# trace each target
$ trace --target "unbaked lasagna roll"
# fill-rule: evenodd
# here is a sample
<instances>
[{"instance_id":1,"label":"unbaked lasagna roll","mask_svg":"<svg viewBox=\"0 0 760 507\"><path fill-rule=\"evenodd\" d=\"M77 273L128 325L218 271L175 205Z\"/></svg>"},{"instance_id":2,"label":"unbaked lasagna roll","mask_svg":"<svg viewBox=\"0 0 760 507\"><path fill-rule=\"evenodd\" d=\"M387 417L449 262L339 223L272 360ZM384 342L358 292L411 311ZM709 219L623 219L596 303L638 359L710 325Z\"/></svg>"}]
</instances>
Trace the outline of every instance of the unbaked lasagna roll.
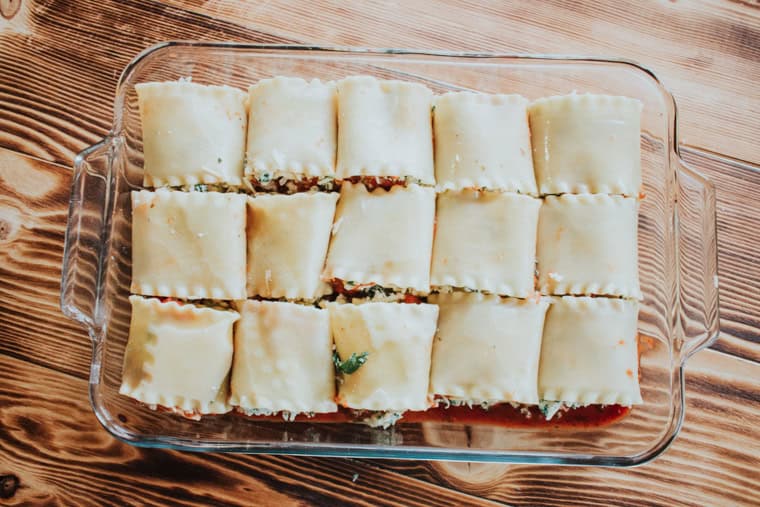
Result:
<instances>
[{"instance_id":1,"label":"unbaked lasagna roll","mask_svg":"<svg viewBox=\"0 0 760 507\"><path fill-rule=\"evenodd\" d=\"M248 255L247 269L248 295L269 298L283 298L303 300L312 300L325 293L326 286L320 278L325 261L338 195L334 193L302 193L290 195L271 195L261 194L249 199L247 227Z\"/></svg>"},{"instance_id":2,"label":"unbaked lasagna roll","mask_svg":"<svg viewBox=\"0 0 760 507\"><path fill-rule=\"evenodd\" d=\"M431 106L432 102L432 91L422 84L397 81L383 81L367 76L355 76L338 81L338 137L337 178L346 178L354 176L392 177L430 184L434 182Z\"/></svg>"},{"instance_id":3,"label":"unbaked lasagna roll","mask_svg":"<svg viewBox=\"0 0 760 507\"><path fill-rule=\"evenodd\" d=\"M541 200L532 197L516 194L464 190L459 192L449 191L438 195L437 206L436 233L434 241L431 274L431 285L439 289L462 288L518 297L526 297L535 291L534 284L536 249L536 231Z\"/></svg>"},{"instance_id":4,"label":"unbaked lasagna roll","mask_svg":"<svg viewBox=\"0 0 760 507\"><path fill-rule=\"evenodd\" d=\"M143 83L135 85L142 124L144 163L144 185L150 187L191 185L201 183L221 183L238 186L242 181L247 117L246 94L241 90L226 86L207 86L183 81Z\"/></svg>"},{"instance_id":5,"label":"unbaked lasagna roll","mask_svg":"<svg viewBox=\"0 0 760 507\"><path fill-rule=\"evenodd\" d=\"M131 292L144 295L165 296L187 299L244 299L246 294L246 196L232 193L202 192L182 192L160 189L155 192L137 191L132 193L133 212L132 225L132 275Z\"/></svg>"},{"instance_id":6,"label":"unbaked lasagna roll","mask_svg":"<svg viewBox=\"0 0 760 507\"><path fill-rule=\"evenodd\" d=\"M424 293L429 291L429 274L435 214L435 189L413 185L407 187L395 186L388 190L378 188L370 192L363 185L344 182L341 188L323 280L337 279L359 284L375 284L385 287Z\"/></svg>"},{"instance_id":7,"label":"unbaked lasagna roll","mask_svg":"<svg viewBox=\"0 0 760 507\"><path fill-rule=\"evenodd\" d=\"M473 403L490 402L516 402L534 404L538 403L537 385L539 358L544 320L548 302L534 299L523 300L460 292L431 296L428 301L439 306L438 330L433 344L431 371L430 394Z\"/></svg>"},{"instance_id":8,"label":"unbaked lasagna roll","mask_svg":"<svg viewBox=\"0 0 760 507\"><path fill-rule=\"evenodd\" d=\"M529 110L534 165L540 193L545 194L576 193L603 193L638 196L641 184L640 153L640 117L642 106L640 101L625 97L584 94L542 98L532 103Z\"/></svg>"},{"instance_id":9,"label":"unbaked lasagna roll","mask_svg":"<svg viewBox=\"0 0 760 507\"><path fill-rule=\"evenodd\" d=\"M160 405L189 417L205 414L226 413L229 409L227 404L229 375L233 354L233 324L239 317L237 312L220 310L172 301L164 302L154 298L145 298L133 295L129 298L132 308L129 338L125 351L121 386L119 392L155 408Z\"/></svg>"},{"instance_id":10,"label":"unbaked lasagna roll","mask_svg":"<svg viewBox=\"0 0 760 507\"><path fill-rule=\"evenodd\" d=\"M629 405L642 402L639 387L637 329L638 305L634 300L566 296L554 299L546 316L539 371L539 396L542 400L584 404L614 404Z\"/></svg>"},{"instance_id":11,"label":"unbaked lasagna roll","mask_svg":"<svg viewBox=\"0 0 760 507\"><path fill-rule=\"evenodd\" d=\"M527 115L528 100L518 95L492 95L467 92L446 93L436 98L434 112L435 158L435 173L438 190L457 190L468 188L508 191L530 194L537 194L531 151L530 134Z\"/></svg>"},{"instance_id":12,"label":"unbaked lasagna roll","mask_svg":"<svg viewBox=\"0 0 760 507\"><path fill-rule=\"evenodd\" d=\"M332 82L324 83L318 80L307 81L299 78L277 77L260 81L249 88L249 112L246 174L264 182L275 178L298 179L313 177L332 177L335 170L337 119L335 86Z\"/></svg>"},{"instance_id":13,"label":"unbaked lasagna roll","mask_svg":"<svg viewBox=\"0 0 760 507\"><path fill-rule=\"evenodd\" d=\"M235 328L235 354L232 368L230 404L238 407L250 415L265 415L283 411L292 416L299 413L320 413L336 411L335 397L335 378L332 357L332 344L328 314L327 310L291 303L247 300L238 305L241 317Z\"/></svg>"},{"instance_id":14,"label":"unbaked lasagna roll","mask_svg":"<svg viewBox=\"0 0 760 507\"><path fill-rule=\"evenodd\" d=\"M336 362L347 366L338 387L338 404L347 408L399 412L407 410L424 410L430 407L431 403L428 393L431 350L438 314L438 306L428 304L368 303L360 305L329 303L330 324L337 353Z\"/></svg>"},{"instance_id":15,"label":"unbaked lasagna roll","mask_svg":"<svg viewBox=\"0 0 760 507\"><path fill-rule=\"evenodd\" d=\"M617 196L583 194L579 195L566 194L561 196L547 196L540 210L537 252L540 293L555 295L607 295L640 298L637 258L637 199Z\"/></svg>"}]
</instances>

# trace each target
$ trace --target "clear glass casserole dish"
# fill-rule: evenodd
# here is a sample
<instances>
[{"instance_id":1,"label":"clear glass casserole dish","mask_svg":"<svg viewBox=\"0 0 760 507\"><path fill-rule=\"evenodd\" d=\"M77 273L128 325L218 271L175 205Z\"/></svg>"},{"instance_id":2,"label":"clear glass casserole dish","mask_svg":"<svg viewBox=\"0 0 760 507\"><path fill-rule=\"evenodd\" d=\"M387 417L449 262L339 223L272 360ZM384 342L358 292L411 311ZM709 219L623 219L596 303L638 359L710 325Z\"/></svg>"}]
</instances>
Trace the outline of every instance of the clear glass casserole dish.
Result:
<instances>
[{"instance_id":1,"label":"clear glass casserole dish","mask_svg":"<svg viewBox=\"0 0 760 507\"><path fill-rule=\"evenodd\" d=\"M65 249L61 295L62 312L85 325L94 344L89 387L93 410L104 427L117 438L134 445L184 450L477 461L511 463L540 463L627 466L643 463L661 454L677 436L684 417L683 367L689 356L718 338L718 306L714 187L682 162L677 150L675 102L651 72L631 62L571 57L467 54L213 43L169 42L145 50L124 70L117 88L112 130L107 138L76 156ZM639 320L639 333L652 339L641 357L643 405L637 406L622 421L603 427L554 429L546 427L514 428L433 422L403 422L387 430L351 423L320 423L253 420L231 414L194 421L150 410L118 394L130 315L128 299L131 271L131 190L141 188L143 155L135 83L186 78L205 84L224 84L245 88L257 79L281 75L329 80L357 74L422 82L438 93L462 89L493 93L519 93L530 99L575 91L629 96L642 100L642 169L645 198L641 201L639 227L639 267L643 296Z\"/></svg>"}]
</instances>

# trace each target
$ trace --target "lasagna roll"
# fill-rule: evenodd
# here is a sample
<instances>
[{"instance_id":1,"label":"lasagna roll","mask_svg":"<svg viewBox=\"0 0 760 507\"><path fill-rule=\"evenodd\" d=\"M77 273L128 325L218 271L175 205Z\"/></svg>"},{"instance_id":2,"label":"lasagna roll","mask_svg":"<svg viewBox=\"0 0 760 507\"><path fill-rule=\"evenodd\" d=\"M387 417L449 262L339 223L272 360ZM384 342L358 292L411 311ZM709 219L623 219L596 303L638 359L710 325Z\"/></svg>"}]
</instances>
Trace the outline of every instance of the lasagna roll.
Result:
<instances>
[{"instance_id":1,"label":"lasagna roll","mask_svg":"<svg viewBox=\"0 0 760 507\"><path fill-rule=\"evenodd\" d=\"M232 193L202 192L181 192L162 189L155 192L137 191L132 193L133 212L132 233L132 275L131 292L144 295L165 296L187 299L244 299L246 294L246 196Z\"/></svg>"},{"instance_id":2,"label":"lasagna roll","mask_svg":"<svg viewBox=\"0 0 760 507\"><path fill-rule=\"evenodd\" d=\"M363 185L344 182L341 188L323 280L337 279L362 284L376 284L381 286L424 293L429 291L429 275L435 213L435 189L413 185L407 187L393 186L389 191L379 188L370 192Z\"/></svg>"},{"instance_id":3,"label":"lasagna roll","mask_svg":"<svg viewBox=\"0 0 760 507\"><path fill-rule=\"evenodd\" d=\"M335 379L332 358L332 344L328 314L327 310L291 303L247 300L238 305L241 317L235 328L235 354L232 368L230 404L241 408L245 413L264 414L286 411L292 414L313 412L318 413L335 412Z\"/></svg>"},{"instance_id":4,"label":"lasagna roll","mask_svg":"<svg viewBox=\"0 0 760 507\"><path fill-rule=\"evenodd\" d=\"M607 295L640 298L637 257L637 199L595 194L572 195L566 194L561 196L547 196L541 208L539 221L537 255L540 293L555 295Z\"/></svg>"},{"instance_id":5,"label":"lasagna roll","mask_svg":"<svg viewBox=\"0 0 760 507\"><path fill-rule=\"evenodd\" d=\"M431 348L438 315L438 306L428 304L368 303L360 305L329 303L330 324L338 356L341 361L349 360L354 353L357 357L366 353L366 362L353 372L344 374L338 389L338 404L347 408L386 411L425 410L431 405L428 394Z\"/></svg>"},{"instance_id":6,"label":"lasagna roll","mask_svg":"<svg viewBox=\"0 0 760 507\"><path fill-rule=\"evenodd\" d=\"M454 287L483 291L495 294L522 297L526 297L535 291L534 284L536 249L536 232L541 200L517 194L483 192L472 190L465 190L460 192L447 192L438 195L436 229L432 256L431 283L432 287L447 289Z\"/></svg>"},{"instance_id":7,"label":"lasagna roll","mask_svg":"<svg viewBox=\"0 0 760 507\"><path fill-rule=\"evenodd\" d=\"M202 414L226 413L229 409L227 403L229 373L233 355L233 324L239 317L238 313L170 301L165 303L153 298L149 299L134 295L129 298L132 308L129 339L125 350L122 383L119 392L151 406L162 406L192 417Z\"/></svg>"},{"instance_id":8,"label":"lasagna roll","mask_svg":"<svg viewBox=\"0 0 760 507\"><path fill-rule=\"evenodd\" d=\"M338 81L338 136L337 177L342 179L357 176L409 178L417 182L434 184L433 150L431 108L432 104L432 91L422 84L398 81L383 81L367 76L355 76Z\"/></svg>"},{"instance_id":9,"label":"lasagna roll","mask_svg":"<svg viewBox=\"0 0 760 507\"><path fill-rule=\"evenodd\" d=\"M542 400L584 404L613 404L630 405L642 402L639 387L637 329L638 305L635 300L565 296L554 300L547 314L542 346L539 373L539 396Z\"/></svg>"},{"instance_id":10,"label":"lasagna roll","mask_svg":"<svg viewBox=\"0 0 760 507\"><path fill-rule=\"evenodd\" d=\"M201 183L239 185L242 181L247 117L246 94L241 90L226 86L208 86L181 81L144 83L135 85L142 124L144 161L144 186L151 187L191 185Z\"/></svg>"},{"instance_id":11,"label":"lasagna roll","mask_svg":"<svg viewBox=\"0 0 760 507\"><path fill-rule=\"evenodd\" d=\"M332 177L335 172L337 121L335 84L330 82L324 83L318 80L306 81L299 78L278 77L260 81L249 88L249 110L246 175L267 181L274 178L300 179L306 177Z\"/></svg>"},{"instance_id":12,"label":"lasagna roll","mask_svg":"<svg viewBox=\"0 0 760 507\"><path fill-rule=\"evenodd\" d=\"M434 117L435 153L435 175L438 190L459 190L468 188L517 192L527 194L537 194L531 151L530 134L527 116L527 99L517 95L492 95L467 92L445 93L435 100Z\"/></svg>"},{"instance_id":13,"label":"lasagna roll","mask_svg":"<svg viewBox=\"0 0 760 507\"><path fill-rule=\"evenodd\" d=\"M432 295L428 301L437 304L440 312L437 331L432 353L430 394L474 403L487 402L515 402L533 404L538 403L537 387L539 358L544 318L548 305L547 301L508 299L471 293L459 293Z\"/></svg>"},{"instance_id":14,"label":"lasagna roll","mask_svg":"<svg viewBox=\"0 0 760 507\"><path fill-rule=\"evenodd\" d=\"M626 97L584 94L580 95L557 96L539 99L530 105L529 112L534 164L540 194L577 193L601 193L634 196L639 194L641 183L640 152L640 118L642 105L640 101Z\"/></svg>"},{"instance_id":15,"label":"lasagna roll","mask_svg":"<svg viewBox=\"0 0 760 507\"><path fill-rule=\"evenodd\" d=\"M338 195L334 193L300 193L291 195L272 195L260 194L248 201L247 239L248 243L248 258L247 267L248 295L269 298L283 298L305 300L315 299L326 292L326 286L320 278L325 261Z\"/></svg>"}]
</instances>

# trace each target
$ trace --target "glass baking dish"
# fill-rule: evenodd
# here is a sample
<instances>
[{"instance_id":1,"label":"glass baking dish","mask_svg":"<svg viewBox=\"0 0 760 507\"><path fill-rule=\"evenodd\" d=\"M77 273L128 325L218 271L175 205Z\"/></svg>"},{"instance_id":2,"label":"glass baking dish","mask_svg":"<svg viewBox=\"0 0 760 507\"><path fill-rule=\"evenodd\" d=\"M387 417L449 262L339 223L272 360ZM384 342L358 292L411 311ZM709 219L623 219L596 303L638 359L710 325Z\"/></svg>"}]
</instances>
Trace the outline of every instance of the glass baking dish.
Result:
<instances>
[{"instance_id":1,"label":"glass baking dish","mask_svg":"<svg viewBox=\"0 0 760 507\"><path fill-rule=\"evenodd\" d=\"M572 57L526 56L213 43L166 42L145 50L124 70L117 87L112 130L105 139L76 156L63 268L61 302L63 313L85 325L94 344L89 386L92 408L103 426L118 439L139 446L205 451L481 461L486 462L629 466L645 462L661 454L677 435L684 418L683 366L690 355L717 339L718 305L714 189L706 179L687 167L678 155L675 102L651 72L631 62ZM523 429L438 422L410 423L403 420L387 430L351 423L319 423L251 420L234 414L204 418L198 422L150 410L118 394L124 350L129 328L131 190L142 187L142 146L135 83L186 78L205 84L225 84L244 88L258 79L280 75L330 80L358 74L421 82L438 93L450 90L471 90L494 93L519 93L530 99L575 91L630 96L642 100L642 166L645 197L640 204L639 259L643 297L638 331L652 340L641 356L643 406L636 406L626 418L607 427L566 429L538 428Z\"/></svg>"}]
</instances>

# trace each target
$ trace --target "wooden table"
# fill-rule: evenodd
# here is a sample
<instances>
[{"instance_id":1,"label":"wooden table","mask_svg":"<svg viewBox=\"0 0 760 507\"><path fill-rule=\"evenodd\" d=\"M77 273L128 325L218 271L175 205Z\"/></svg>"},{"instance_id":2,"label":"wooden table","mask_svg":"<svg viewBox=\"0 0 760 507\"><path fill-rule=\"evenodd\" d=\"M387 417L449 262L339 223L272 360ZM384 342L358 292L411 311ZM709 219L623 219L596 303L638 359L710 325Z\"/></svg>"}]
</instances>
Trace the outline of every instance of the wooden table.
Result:
<instances>
[{"instance_id":1,"label":"wooden table","mask_svg":"<svg viewBox=\"0 0 760 507\"><path fill-rule=\"evenodd\" d=\"M151 0L146 2L105 0L61 1L0 0L0 235L0 504L232 503L270 505L312 504L413 505L559 504L760 505L760 167L760 9L756 1L575 2L564 0L510 4L444 1L436 4L411 0L354 5L336 0L313 2L263 2ZM679 133L684 158L714 181L718 191L721 333L718 343L689 360L687 371L687 409L684 427L673 447L653 463L629 470L228 455L205 455L133 448L112 438L96 421L86 396L91 347L85 332L60 314L58 298L63 240L74 155L106 134L110 125L115 84L122 68L144 47L166 39L228 40L267 43L297 43L532 53L579 54L631 58L653 69L677 98L680 116Z\"/></svg>"}]
</instances>

